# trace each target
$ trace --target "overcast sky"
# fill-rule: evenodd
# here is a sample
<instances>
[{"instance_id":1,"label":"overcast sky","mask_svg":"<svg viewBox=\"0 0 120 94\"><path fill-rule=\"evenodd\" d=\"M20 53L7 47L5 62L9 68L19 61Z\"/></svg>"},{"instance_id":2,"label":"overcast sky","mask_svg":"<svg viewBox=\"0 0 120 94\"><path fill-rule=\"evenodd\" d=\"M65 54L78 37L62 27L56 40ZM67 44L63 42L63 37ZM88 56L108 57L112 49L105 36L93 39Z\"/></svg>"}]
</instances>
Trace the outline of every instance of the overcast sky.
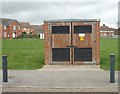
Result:
<instances>
[{"instance_id":1,"label":"overcast sky","mask_svg":"<svg viewBox=\"0 0 120 94\"><path fill-rule=\"evenodd\" d=\"M2 17L6 18L10 18L15 19L19 21L30 22L32 24L40 24L44 21L42 20L51 19L79 19L86 18L101 19L101 26L104 23L109 26L112 27L116 28L117 27L118 19L118 2L68 2L70 3L66 2L67 3L63 2L2 2Z\"/></svg>"}]
</instances>

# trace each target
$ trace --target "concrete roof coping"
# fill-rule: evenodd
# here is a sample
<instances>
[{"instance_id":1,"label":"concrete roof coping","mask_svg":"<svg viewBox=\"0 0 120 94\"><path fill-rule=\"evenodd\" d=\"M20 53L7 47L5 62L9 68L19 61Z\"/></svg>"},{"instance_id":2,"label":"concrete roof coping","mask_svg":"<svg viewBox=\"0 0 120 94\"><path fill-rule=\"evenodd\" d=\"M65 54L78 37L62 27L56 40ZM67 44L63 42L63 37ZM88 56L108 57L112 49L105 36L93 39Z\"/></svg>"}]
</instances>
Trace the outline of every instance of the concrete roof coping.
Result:
<instances>
[{"instance_id":1,"label":"concrete roof coping","mask_svg":"<svg viewBox=\"0 0 120 94\"><path fill-rule=\"evenodd\" d=\"M55 19L51 20L45 20L42 22L96 22L101 20L99 19Z\"/></svg>"}]
</instances>

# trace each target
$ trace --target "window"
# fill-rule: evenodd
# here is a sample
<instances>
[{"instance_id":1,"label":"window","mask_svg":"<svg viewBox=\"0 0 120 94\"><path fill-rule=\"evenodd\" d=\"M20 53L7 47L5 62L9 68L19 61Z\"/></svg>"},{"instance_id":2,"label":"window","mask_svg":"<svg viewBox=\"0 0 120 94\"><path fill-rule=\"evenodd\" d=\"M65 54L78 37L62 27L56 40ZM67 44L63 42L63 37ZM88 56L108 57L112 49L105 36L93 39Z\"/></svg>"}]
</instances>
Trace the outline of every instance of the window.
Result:
<instances>
[{"instance_id":1,"label":"window","mask_svg":"<svg viewBox=\"0 0 120 94\"><path fill-rule=\"evenodd\" d=\"M82 33L92 33L92 26L90 25L87 25L83 26L74 26L74 32L75 34Z\"/></svg>"},{"instance_id":2,"label":"window","mask_svg":"<svg viewBox=\"0 0 120 94\"><path fill-rule=\"evenodd\" d=\"M52 26L52 34L69 34L69 26Z\"/></svg>"},{"instance_id":3,"label":"window","mask_svg":"<svg viewBox=\"0 0 120 94\"><path fill-rule=\"evenodd\" d=\"M7 32L4 32L4 37L7 37Z\"/></svg>"},{"instance_id":4,"label":"window","mask_svg":"<svg viewBox=\"0 0 120 94\"><path fill-rule=\"evenodd\" d=\"M104 34L105 37L107 34Z\"/></svg>"},{"instance_id":5,"label":"window","mask_svg":"<svg viewBox=\"0 0 120 94\"><path fill-rule=\"evenodd\" d=\"M114 36L114 34L111 35Z\"/></svg>"},{"instance_id":6,"label":"window","mask_svg":"<svg viewBox=\"0 0 120 94\"><path fill-rule=\"evenodd\" d=\"M6 29L6 26L4 26L4 29Z\"/></svg>"},{"instance_id":7,"label":"window","mask_svg":"<svg viewBox=\"0 0 120 94\"><path fill-rule=\"evenodd\" d=\"M13 26L13 30L16 30L16 26Z\"/></svg>"},{"instance_id":8,"label":"window","mask_svg":"<svg viewBox=\"0 0 120 94\"><path fill-rule=\"evenodd\" d=\"M20 26L18 26L19 31L20 30Z\"/></svg>"},{"instance_id":9,"label":"window","mask_svg":"<svg viewBox=\"0 0 120 94\"><path fill-rule=\"evenodd\" d=\"M26 28L23 29L26 30Z\"/></svg>"}]
</instances>

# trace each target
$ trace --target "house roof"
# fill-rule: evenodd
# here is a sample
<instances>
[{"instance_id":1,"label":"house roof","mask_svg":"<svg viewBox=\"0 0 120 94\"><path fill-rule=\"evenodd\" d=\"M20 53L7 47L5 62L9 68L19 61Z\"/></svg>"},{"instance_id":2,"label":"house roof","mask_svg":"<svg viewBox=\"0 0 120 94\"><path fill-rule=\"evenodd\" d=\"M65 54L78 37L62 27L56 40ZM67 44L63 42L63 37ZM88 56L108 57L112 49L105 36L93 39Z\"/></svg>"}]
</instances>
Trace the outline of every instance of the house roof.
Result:
<instances>
[{"instance_id":1,"label":"house roof","mask_svg":"<svg viewBox=\"0 0 120 94\"><path fill-rule=\"evenodd\" d=\"M117 31L113 28L111 28L107 26L104 24L102 24L104 25L100 27L100 31Z\"/></svg>"},{"instance_id":2,"label":"house roof","mask_svg":"<svg viewBox=\"0 0 120 94\"><path fill-rule=\"evenodd\" d=\"M44 20L44 22L93 22L100 21L100 19L56 19L52 20Z\"/></svg>"},{"instance_id":3,"label":"house roof","mask_svg":"<svg viewBox=\"0 0 120 94\"><path fill-rule=\"evenodd\" d=\"M13 19L1 18L0 19L0 24L2 24L2 26L7 26L11 24L13 22L17 22L19 25L19 22L17 20Z\"/></svg>"},{"instance_id":4,"label":"house roof","mask_svg":"<svg viewBox=\"0 0 120 94\"><path fill-rule=\"evenodd\" d=\"M31 25L31 28L33 28L34 32L39 33L43 33L44 32L43 25Z\"/></svg>"},{"instance_id":5,"label":"house roof","mask_svg":"<svg viewBox=\"0 0 120 94\"><path fill-rule=\"evenodd\" d=\"M19 22L21 27L24 28L30 28L31 27L29 23L30 22Z\"/></svg>"}]
</instances>

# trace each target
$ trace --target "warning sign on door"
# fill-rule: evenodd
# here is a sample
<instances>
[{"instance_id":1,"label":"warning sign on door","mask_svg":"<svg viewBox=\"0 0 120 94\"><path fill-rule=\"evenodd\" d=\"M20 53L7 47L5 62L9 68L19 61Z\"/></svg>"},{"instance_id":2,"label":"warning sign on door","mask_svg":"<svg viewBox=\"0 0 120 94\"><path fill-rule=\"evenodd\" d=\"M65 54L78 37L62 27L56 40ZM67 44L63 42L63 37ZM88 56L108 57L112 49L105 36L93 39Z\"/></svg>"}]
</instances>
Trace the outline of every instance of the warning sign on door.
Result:
<instances>
[{"instance_id":1,"label":"warning sign on door","mask_svg":"<svg viewBox=\"0 0 120 94\"><path fill-rule=\"evenodd\" d=\"M84 41L85 37L85 33L80 33L79 36L80 41Z\"/></svg>"},{"instance_id":2,"label":"warning sign on door","mask_svg":"<svg viewBox=\"0 0 120 94\"><path fill-rule=\"evenodd\" d=\"M80 36L80 41L84 41L84 36Z\"/></svg>"}]
</instances>

